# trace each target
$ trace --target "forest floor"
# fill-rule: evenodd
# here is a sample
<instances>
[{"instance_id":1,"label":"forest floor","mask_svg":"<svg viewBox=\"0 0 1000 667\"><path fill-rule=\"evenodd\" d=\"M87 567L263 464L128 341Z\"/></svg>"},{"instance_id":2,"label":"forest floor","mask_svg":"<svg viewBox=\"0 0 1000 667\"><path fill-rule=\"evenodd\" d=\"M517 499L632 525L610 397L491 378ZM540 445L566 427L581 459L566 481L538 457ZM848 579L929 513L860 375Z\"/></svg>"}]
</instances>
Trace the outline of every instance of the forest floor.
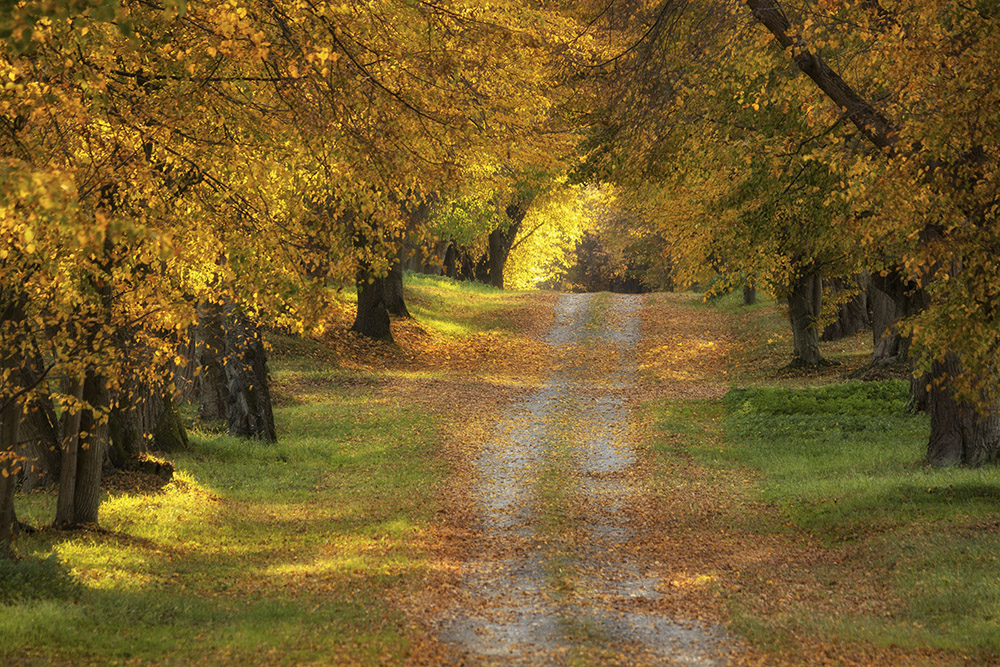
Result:
<instances>
[{"instance_id":1,"label":"forest floor","mask_svg":"<svg viewBox=\"0 0 1000 667\"><path fill-rule=\"evenodd\" d=\"M836 365L811 373L784 371L789 344L780 308L770 303L745 309L731 300L705 304L696 294L562 295L545 292L508 292L414 275L407 290L415 320L394 322L395 345L376 344L338 330L316 339L272 336L278 445L249 444L195 423L190 451L165 454L177 470L169 483L127 485L118 479L101 506L101 528L64 533L47 528L18 540L17 550L26 557L56 555L79 588L70 596L40 594L0 604L0 664L508 664L995 664L1000 654L1000 475L995 471L931 471L919 465L927 419L905 413L902 383L844 383L844 377L863 366L870 344L863 335L823 346ZM41 491L17 497L20 517L41 528L52 519L54 495Z\"/></svg>"}]
</instances>

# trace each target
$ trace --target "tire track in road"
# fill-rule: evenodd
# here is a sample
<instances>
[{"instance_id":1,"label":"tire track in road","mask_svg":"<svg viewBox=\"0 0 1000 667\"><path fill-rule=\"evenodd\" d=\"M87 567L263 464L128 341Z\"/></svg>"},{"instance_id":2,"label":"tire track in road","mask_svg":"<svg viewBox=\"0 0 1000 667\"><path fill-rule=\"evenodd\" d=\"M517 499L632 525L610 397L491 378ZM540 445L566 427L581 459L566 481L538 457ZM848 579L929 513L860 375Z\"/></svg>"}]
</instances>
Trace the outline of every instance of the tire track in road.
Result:
<instances>
[{"instance_id":1,"label":"tire track in road","mask_svg":"<svg viewBox=\"0 0 1000 667\"><path fill-rule=\"evenodd\" d=\"M507 409L493 437L476 462L475 493L483 519L483 556L471 562L459 597L461 606L439 624L439 636L471 663L561 663L575 661L705 665L724 664L728 639L719 628L700 623L667 618L643 609L643 602L657 599L660 582L650 570L629 555L629 528L623 511L643 484L635 472L634 426L627 397L637 382L635 351L640 343L639 318L642 296L566 294L557 302L555 322L545 338L560 360L545 384Z\"/></svg>"}]
</instances>

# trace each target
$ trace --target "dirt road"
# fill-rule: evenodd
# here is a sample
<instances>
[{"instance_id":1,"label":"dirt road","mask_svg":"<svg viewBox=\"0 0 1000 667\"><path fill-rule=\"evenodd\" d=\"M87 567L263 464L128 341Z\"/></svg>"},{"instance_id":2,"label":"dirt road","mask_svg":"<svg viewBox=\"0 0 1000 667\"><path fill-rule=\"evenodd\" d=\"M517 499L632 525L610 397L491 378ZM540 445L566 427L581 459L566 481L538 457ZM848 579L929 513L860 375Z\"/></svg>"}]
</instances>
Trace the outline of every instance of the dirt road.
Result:
<instances>
[{"instance_id":1,"label":"dirt road","mask_svg":"<svg viewBox=\"0 0 1000 667\"><path fill-rule=\"evenodd\" d=\"M471 663L628 663L708 665L724 664L732 644L720 628L703 623L661 616L653 608L663 586L650 568L630 552L631 533L623 510L643 493L643 481L636 469L636 427L633 415L637 379L636 352L640 342L639 314L642 296L569 294L559 296L554 323L546 337L559 361L544 385L509 406L475 465L474 494L483 523L481 556L469 563L458 598L460 607L440 624L439 637Z\"/></svg>"}]
</instances>

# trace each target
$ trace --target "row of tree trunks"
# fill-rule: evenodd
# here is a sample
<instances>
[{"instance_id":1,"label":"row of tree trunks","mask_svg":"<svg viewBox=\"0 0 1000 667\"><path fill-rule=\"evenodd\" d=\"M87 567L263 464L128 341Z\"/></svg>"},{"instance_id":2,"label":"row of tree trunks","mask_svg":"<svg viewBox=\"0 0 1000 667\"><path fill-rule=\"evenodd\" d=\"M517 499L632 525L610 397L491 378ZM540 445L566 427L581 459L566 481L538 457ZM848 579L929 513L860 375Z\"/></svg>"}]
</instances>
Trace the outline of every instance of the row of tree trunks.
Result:
<instances>
[{"instance_id":1,"label":"row of tree trunks","mask_svg":"<svg viewBox=\"0 0 1000 667\"><path fill-rule=\"evenodd\" d=\"M869 304L869 279L867 274L861 274L848 279L832 278L824 281L825 288L835 301L839 301L842 294L850 292L849 299L838 304L836 318L824 328L821 339L828 342L841 339L867 329L871 323Z\"/></svg>"},{"instance_id":2,"label":"row of tree trunks","mask_svg":"<svg viewBox=\"0 0 1000 667\"><path fill-rule=\"evenodd\" d=\"M823 364L824 360L820 352L818 322L821 314L822 300L822 284L821 273L817 267L811 266L805 268L794 277L789 288L789 297L788 301L790 321L793 334L793 357L790 367L811 367Z\"/></svg>"},{"instance_id":3,"label":"row of tree trunks","mask_svg":"<svg viewBox=\"0 0 1000 667\"><path fill-rule=\"evenodd\" d=\"M199 400L199 418L210 421L225 420L230 435L273 442L277 440L269 387L269 377L266 354L261 328L232 303L206 303L199 306L195 351L198 368L197 393ZM168 414L156 423L156 427L164 441L179 440L182 429L170 404Z\"/></svg>"}]
</instances>

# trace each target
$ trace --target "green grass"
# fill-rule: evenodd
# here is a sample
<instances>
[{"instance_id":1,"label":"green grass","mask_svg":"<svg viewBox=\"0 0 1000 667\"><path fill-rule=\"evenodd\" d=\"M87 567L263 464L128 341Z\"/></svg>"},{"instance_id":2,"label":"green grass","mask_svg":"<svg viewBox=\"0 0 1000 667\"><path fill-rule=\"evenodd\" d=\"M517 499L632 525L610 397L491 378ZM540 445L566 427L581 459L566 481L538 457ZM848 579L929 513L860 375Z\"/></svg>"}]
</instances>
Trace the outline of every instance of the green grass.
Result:
<instances>
[{"instance_id":1,"label":"green grass","mask_svg":"<svg viewBox=\"0 0 1000 667\"><path fill-rule=\"evenodd\" d=\"M905 382L843 383L818 388L790 389L780 387L734 389L721 401L677 401L656 406L665 435L658 448L667 455L687 455L711 469L751 470L757 480L748 500L778 508L768 519L747 513L724 518L732 525L763 534L807 535L847 560L814 568L812 576L835 583L839 595L857 594L850 576L859 570L889 591L888 611L845 615L836 607L806 606L779 619L755 615L752 603L737 596L732 600L740 629L763 644L780 645L787 633L807 632L836 641L948 651L986 661L1000 655L1000 469L932 469L921 464L928 433L928 417L906 412L907 386Z\"/></svg>"},{"instance_id":2,"label":"green grass","mask_svg":"<svg viewBox=\"0 0 1000 667\"><path fill-rule=\"evenodd\" d=\"M307 661L400 661L408 646L406 617L390 602L392 594L414 588L428 565L419 537L436 513L436 494L446 470L436 457L437 423L427 414L380 395L364 384L344 384L341 370L293 357L275 363L277 379L306 386L299 402L275 410L280 442L272 446L209 433L192 432L190 450L173 456L175 478L159 492L110 495L101 506L102 530L65 533L46 530L17 542L20 554L41 557L56 554L82 586L74 601L39 599L0 605L0 662L98 662L131 661L185 664L292 663ZM47 493L17 498L20 516L39 526L52 520L55 498Z\"/></svg>"},{"instance_id":3,"label":"green grass","mask_svg":"<svg viewBox=\"0 0 1000 667\"><path fill-rule=\"evenodd\" d=\"M500 317L496 315L514 307L518 292L498 289L476 281L461 281L442 276L434 276L407 272L404 276L405 297L409 311L419 322L430 326L445 334L456 336L462 336L497 329L510 329L514 323L508 318Z\"/></svg>"}]
</instances>

